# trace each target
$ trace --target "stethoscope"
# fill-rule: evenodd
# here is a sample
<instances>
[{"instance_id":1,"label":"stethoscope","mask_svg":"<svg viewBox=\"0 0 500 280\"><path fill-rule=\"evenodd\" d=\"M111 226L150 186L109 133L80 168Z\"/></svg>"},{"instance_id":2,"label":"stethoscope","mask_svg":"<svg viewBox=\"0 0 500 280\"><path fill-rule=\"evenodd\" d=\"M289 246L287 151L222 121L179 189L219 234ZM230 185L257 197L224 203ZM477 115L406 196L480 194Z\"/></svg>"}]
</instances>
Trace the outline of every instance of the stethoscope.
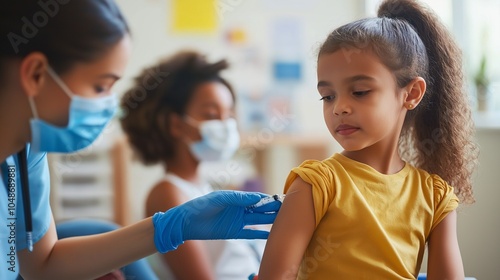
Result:
<instances>
[{"instance_id":1,"label":"stethoscope","mask_svg":"<svg viewBox=\"0 0 500 280\"><path fill-rule=\"evenodd\" d=\"M26 240L28 249L31 253L33 250L33 241L32 234L33 228L31 207L30 194L28 173L27 162L27 155L26 148L24 148L19 152L17 154L20 169L21 181L22 196L23 202L24 216L26 235Z\"/></svg>"}]
</instances>

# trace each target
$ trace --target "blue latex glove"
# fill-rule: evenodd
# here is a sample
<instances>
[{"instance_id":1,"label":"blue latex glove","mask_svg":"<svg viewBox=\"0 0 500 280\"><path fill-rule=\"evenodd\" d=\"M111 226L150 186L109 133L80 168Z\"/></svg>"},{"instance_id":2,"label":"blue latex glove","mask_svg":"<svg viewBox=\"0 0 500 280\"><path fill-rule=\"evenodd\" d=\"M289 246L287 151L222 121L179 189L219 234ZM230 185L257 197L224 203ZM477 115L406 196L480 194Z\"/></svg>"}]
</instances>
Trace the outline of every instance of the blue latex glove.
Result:
<instances>
[{"instance_id":1,"label":"blue latex glove","mask_svg":"<svg viewBox=\"0 0 500 280\"><path fill-rule=\"evenodd\" d=\"M265 194L252 192L230 191L216 191L195 199L173 208L164 213L160 211L153 216L153 222L155 230L154 236L154 240L157 250L161 253L176 249L180 245L186 240L229 239L266 239L269 233L266 231L247 229L243 227L247 225L266 224L272 224L282 203L277 201L252 209L252 211L246 211L246 207L257 203L261 198L270 196Z\"/></svg>"}]
</instances>

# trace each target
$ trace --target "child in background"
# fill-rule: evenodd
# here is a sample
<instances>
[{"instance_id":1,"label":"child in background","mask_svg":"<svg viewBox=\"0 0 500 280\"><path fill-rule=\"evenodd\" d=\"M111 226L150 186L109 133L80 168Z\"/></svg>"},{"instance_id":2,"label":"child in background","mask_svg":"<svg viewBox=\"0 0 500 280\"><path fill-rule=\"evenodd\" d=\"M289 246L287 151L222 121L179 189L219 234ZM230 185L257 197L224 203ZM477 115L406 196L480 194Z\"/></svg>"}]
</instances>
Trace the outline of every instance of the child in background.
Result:
<instances>
[{"instance_id":1,"label":"child in background","mask_svg":"<svg viewBox=\"0 0 500 280\"><path fill-rule=\"evenodd\" d=\"M339 27L330 34L319 50L317 69L318 89L323 106L324 120L332 136L344 148L342 152L322 161L309 160L292 170L285 184L286 198L269 236L259 274L259 280L274 279L417 279L425 249L428 243L428 279L464 279L464 271L456 233L457 209L459 202L472 203L471 175L477 160L477 149L473 141L473 124L463 81L461 55L451 36L432 11L413 0L389 0L382 3L378 11L378 17L359 20Z\"/></svg>"},{"instance_id":2,"label":"child in background","mask_svg":"<svg viewBox=\"0 0 500 280\"><path fill-rule=\"evenodd\" d=\"M165 176L151 190L146 201L146 215L150 216L159 211L165 211L180 204L213 191L212 187L199 176L198 169L201 162L226 160L233 156L239 146L240 139L235 119L235 97L232 87L219 73L229 66L224 60L212 63L199 53L187 51L177 54L144 71L136 80L136 85L127 92L122 100L122 106L126 112L122 125L134 150L145 164L162 163L165 169ZM162 255L158 253L149 258L153 268L160 279L213 279L222 280L245 279L250 273L258 271L264 243L257 245L255 240L214 240L210 241L187 241L176 250ZM138 88L146 90L146 94L137 99Z\"/></svg>"}]
</instances>

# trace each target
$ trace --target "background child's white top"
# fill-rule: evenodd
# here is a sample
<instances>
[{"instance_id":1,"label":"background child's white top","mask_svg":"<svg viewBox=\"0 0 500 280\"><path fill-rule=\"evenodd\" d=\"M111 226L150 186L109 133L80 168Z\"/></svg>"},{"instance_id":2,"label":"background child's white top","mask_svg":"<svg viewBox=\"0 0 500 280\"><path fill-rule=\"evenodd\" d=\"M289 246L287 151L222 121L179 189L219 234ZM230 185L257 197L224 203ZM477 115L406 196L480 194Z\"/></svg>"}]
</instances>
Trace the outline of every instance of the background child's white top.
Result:
<instances>
[{"instance_id":1,"label":"background child's white top","mask_svg":"<svg viewBox=\"0 0 500 280\"><path fill-rule=\"evenodd\" d=\"M230 280L247 279L250 274L258 272L263 251L265 244L265 240L208 240L204 242L208 250L209 258L215 273L215 279L222 280ZM187 181L171 173L165 175L164 179L174 185L190 200L209 193L213 191L212 187L206 183L197 185ZM156 253L149 257L148 260L156 274L161 279L176 279L168 266L160 254Z\"/></svg>"}]
</instances>

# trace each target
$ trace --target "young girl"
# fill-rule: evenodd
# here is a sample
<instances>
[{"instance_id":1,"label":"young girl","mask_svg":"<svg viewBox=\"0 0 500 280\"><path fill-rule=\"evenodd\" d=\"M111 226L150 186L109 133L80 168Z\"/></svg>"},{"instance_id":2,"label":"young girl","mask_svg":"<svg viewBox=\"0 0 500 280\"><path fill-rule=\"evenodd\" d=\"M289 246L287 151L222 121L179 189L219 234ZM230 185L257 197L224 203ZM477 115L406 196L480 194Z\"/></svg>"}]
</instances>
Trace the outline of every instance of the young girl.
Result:
<instances>
[{"instance_id":1,"label":"young girl","mask_svg":"<svg viewBox=\"0 0 500 280\"><path fill-rule=\"evenodd\" d=\"M377 18L362 19L340 27L332 32L320 48L317 67L318 89L323 106L324 120L332 136L344 148L342 152L322 161L309 160L291 171L285 185L286 198L269 237L259 275L259 280L272 279L415 279L419 272L426 244L428 244L428 279L464 279L464 272L456 234L456 209L460 199L464 202L472 202L471 173L477 158L473 137L473 126L462 77L460 52L449 34L433 13L412 0L387 0L380 5Z\"/></svg>"},{"instance_id":2,"label":"young girl","mask_svg":"<svg viewBox=\"0 0 500 280\"><path fill-rule=\"evenodd\" d=\"M195 52L181 52L143 72L136 80L136 85L124 95L122 104L127 114L122 120L122 125L129 138L130 143L142 161L147 164L163 163L166 174L150 191L146 204L146 215L150 216L159 211L164 211L195 198L213 191L212 187L199 176L198 167L202 162L229 159L239 147L239 136L234 117L234 107L235 97L231 85L219 75L229 65L224 61L211 63L203 56ZM220 280L245 279L250 273L258 271L263 245L260 250L254 249L255 242L235 240L223 241L188 241L174 252L153 255L150 260L160 279L215 279ZM145 81L157 81L156 85L148 88L144 99L134 102L138 87L143 87ZM151 77L151 73L158 73L158 77ZM162 77L161 73L169 73Z\"/></svg>"}]
</instances>

